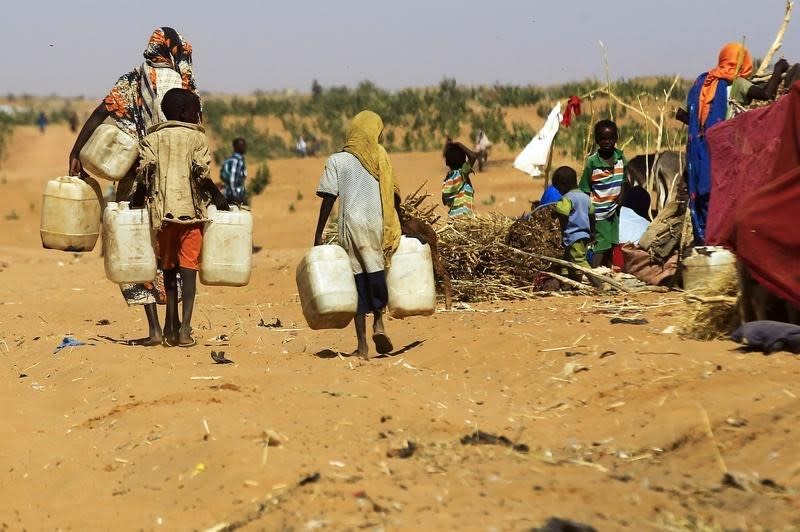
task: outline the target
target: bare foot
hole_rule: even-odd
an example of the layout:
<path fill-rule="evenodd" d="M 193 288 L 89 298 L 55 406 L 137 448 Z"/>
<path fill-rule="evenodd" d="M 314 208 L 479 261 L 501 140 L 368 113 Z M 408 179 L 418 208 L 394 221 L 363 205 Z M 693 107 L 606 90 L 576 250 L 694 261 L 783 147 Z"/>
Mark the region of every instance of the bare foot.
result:
<path fill-rule="evenodd" d="M 380 331 L 376 330 L 372 337 L 373 341 L 376 346 L 376 351 L 380 354 L 387 354 L 393 352 L 393 345 L 389 337 L 388 337 L 384 331 Z"/>
<path fill-rule="evenodd" d="M 357 348 L 355 353 L 361 358 L 365 360 L 369 360 L 369 348 L 365 339 L 363 342 L 360 341 Z"/>
<path fill-rule="evenodd" d="M 140 345 L 145 346 L 154 346 L 161 345 L 163 339 L 162 335 L 158 334 L 156 335 L 152 335 L 149 337 L 144 339 Z"/>
<path fill-rule="evenodd" d="M 178 345 L 181 347 L 190 347 L 196 345 L 195 339 L 191 335 L 191 330 L 186 330 L 182 327 L 179 332 L 178 337 Z"/>
<path fill-rule="evenodd" d="M 162 334 L 155 335 L 155 334 L 148 337 L 131 340 L 128 343 L 128 345 L 137 346 L 154 346 L 161 345 L 162 341 Z"/>

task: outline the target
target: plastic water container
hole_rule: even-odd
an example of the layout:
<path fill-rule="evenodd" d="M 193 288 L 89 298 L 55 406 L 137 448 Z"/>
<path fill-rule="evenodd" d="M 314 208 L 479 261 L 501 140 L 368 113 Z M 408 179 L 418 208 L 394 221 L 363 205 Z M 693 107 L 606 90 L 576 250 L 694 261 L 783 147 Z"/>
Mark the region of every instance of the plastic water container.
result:
<path fill-rule="evenodd" d="M 683 286 L 686 291 L 708 288 L 714 280 L 722 276 L 735 275 L 736 259 L 734 254 L 722 247 L 712 246 L 703 246 L 693 248 L 691 255 L 683 260 Z"/>
<path fill-rule="evenodd" d="M 395 318 L 430 315 L 435 312 L 436 302 L 436 290 L 430 246 L 415 238 L 410 238 L 403 236 L 398 248 L 392 257 L 391 266 L 387 273 L 387 279 L 390 315 Z"/>
<path fill-rule="evenodd" d="M 103 214 L 103 242 L 105 250 L 104 262 L 106 275 L 109 280 L 116 283 L 138 283 L 149 282 L 155 279 L 157 267 L 153 244 L 149 214 L 147 209 L 130 209 L 128 202 L 109 202 Z"/>
<path fill-rule="evenodd" d="M 348 255 L 344 249 L 336 245 L 320 245 L 309 250 L 298 266 L 296 272 L 296 281 L 303 313 L 310 329 L 341 329 L 348 325 L 356 313 L 358 300 L 354 276 Z"/>
<path fill-rule="evenodd" d="M 230 211 L 218 211 L 213 205 L 208 207 L 208 216 L 211 220 L 206 225 L 203 237 L 200 272 L 200 281 L 206 285 L 231 286 L 244 286 L 248 284 L 251 276 L 252 264 L 253 224 L 251 212 L 241 209 L 232 205 Z"/>
<path fill-rule="evenodd" d="M 47 182 L 43 195 L 40 229 L 40 237 L 44 248 L 78 252 L 92 251 L 100 233 L 101 207 L 97 196 L 90 186 L 77 177 L 65 176 L 56 178 Z"/>
<path fill-rule="evenodd" d="M 119 181 L 126 175 L 136 161 L 139 155 L 138 141 L 115 126 L 108 124 L 100 124 L 80 151 L 79 158 L 84 169 L 94 177 L 114 181 Z"/>

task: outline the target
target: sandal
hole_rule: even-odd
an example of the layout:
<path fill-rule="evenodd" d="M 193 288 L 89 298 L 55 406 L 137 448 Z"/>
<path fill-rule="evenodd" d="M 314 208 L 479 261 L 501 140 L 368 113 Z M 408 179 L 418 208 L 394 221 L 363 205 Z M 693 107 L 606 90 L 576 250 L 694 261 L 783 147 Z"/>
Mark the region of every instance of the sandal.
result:
<path fill-rule="evenodd" d="M 190 341 L 185 343 L 183 343 L 177 342 L 177 346 L 180 347 L 185 348 L 189 348 L 197 345 L 197 344 L 196 340 L 192 337 L 190 337 Z"/>
<path fill-rule="evenodd" d="M 379 354 L 390 354 L 393 350 L 393 346 L 391 341 L 388 336 L 384 333 L 376 333 L 372 335 L 372 339 L 375 344 L 376 350 Z"/>

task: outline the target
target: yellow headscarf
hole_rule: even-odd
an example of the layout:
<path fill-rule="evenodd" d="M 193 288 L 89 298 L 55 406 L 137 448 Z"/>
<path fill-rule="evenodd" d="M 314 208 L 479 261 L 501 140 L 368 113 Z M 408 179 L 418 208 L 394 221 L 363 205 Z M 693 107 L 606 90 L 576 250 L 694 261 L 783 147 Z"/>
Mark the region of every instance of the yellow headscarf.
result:
<path fill-rule="evenodd" d="M 351 121 L 346 130 L 343 151 L 350 153 L 355 156 L 369 173 L 377 179 L 379 183 L 383 217 L 383 250 L 387 265 L 391 256 L 399 245 L 401 234 L 399 217 L 395 207 L 394 195 L 399 193 L 392 168 L 385 148 L 379 144 L 379 139 L 384 127 L 382 120 L 379 115 L 371 111 L 366 110 L 357 114 Z"/>

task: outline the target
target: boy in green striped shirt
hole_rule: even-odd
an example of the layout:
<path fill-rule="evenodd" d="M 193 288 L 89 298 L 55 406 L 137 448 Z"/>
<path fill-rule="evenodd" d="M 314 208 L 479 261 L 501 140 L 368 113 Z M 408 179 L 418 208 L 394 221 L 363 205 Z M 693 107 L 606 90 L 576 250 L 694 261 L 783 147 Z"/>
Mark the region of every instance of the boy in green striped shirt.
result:
<path fill-rule="evenodd" d="M 619 210 L 627 184 L 627 162 L 622 151 L 616 148 L 618 137 L 617 125 L 612 120 L 601 120 L 595 125 L 594 134 L 598 150 L 587 158 L 581 178 L 579 188 L 590 196 L 596 217 L 594 254 L 591 262 L 592 266 L 609 265 L 612 248 L 619 243 Z"/>

